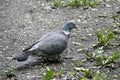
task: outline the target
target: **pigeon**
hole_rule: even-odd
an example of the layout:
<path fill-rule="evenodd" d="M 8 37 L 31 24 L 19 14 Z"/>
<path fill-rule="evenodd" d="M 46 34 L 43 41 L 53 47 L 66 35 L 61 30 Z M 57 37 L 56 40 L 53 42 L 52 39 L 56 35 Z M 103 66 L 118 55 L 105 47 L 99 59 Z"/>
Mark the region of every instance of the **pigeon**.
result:
<path fill-rule="evenodd" d="M 68 44 L 68 40 L 70 35 L 70 31 L 75 28 L 77 28 L 74 20 L 69 20 L 71 21 L 67 21 L 60 30 L 52 32 L 50 32 L 46 34 L 38 40 L 32 45 L 24 50 L 23 49 L 23 53 L 18 55 L 13 58 L 15 60 L 19 61 L 23 61 L 27 60 L 30 55 L 35 56 L 39 56 L 47 58 L 54 58 L 60 56 L 61 54 L 66 48 Z"/>

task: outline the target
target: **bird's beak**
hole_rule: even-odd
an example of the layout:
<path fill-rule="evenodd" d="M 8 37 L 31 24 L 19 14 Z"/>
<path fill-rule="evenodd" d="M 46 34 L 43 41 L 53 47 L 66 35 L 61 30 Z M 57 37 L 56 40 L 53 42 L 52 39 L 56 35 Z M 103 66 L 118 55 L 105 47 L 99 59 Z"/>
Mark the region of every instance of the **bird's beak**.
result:
<path fill-rule="evenodd" d="M 76 27 L 75 25 L 75 29 L 78 29 L 77 25 Z"/>

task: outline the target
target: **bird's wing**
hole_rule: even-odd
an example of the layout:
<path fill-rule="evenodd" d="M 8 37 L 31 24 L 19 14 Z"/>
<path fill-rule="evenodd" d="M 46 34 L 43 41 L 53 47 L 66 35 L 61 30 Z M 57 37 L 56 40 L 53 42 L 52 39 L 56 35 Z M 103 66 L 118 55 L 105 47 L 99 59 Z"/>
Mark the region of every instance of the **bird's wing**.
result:
<path fill-rule="evenodd" d="M 51 55 L 58 54 L 59 55 L 67 46 L 67 40 L 68 40 L 64 35 L 56 33 L 53 33 L 51 34 L 47 37 L 44 38 L 40 40 L 35 44 L 30 47 L 27 51 L 28 51 L 34 54 L 37 52 L 35 51 L 41 51 L 46 54 L 49 55 L 53 54 Z"/>
<path fill-rule="evenodd" d="M 39 42 L 45 39 L 53 33 L 48 33 L 43 36 L 32 45 L 22 51 L 24 52 L 28 51 L 30 49 Z"/>
<path fill-rule="evenodd" d="M 52 53 L 52 55 L 61 53 L 67 46 L 67 41 L 68 39 L 64 36 L 60 34 L 53 34 L 53 35 L 49 37 L 49 38 L 45 40 L 40 44 L 39 49 L 45 53 L 51 55 Z"/>

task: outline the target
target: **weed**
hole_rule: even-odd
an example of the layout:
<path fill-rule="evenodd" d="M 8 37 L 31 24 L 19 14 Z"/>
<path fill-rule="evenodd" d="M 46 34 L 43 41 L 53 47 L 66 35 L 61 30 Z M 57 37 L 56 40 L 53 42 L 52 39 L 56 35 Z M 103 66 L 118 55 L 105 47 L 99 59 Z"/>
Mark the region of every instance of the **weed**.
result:
<path fill-rule="evenodd" d="M 80 7 L 81 3 L 81 0 L 73 0 L 65 4 L 68 6 L 75 8 L 76 7 Z"/>
<path fill-rule="evenodd" d="M 86 8 L 91 7 L 96 7 L 98 3 L 98 0 L 71 0 L 67 2 L 65 2 L 65 6 L 68 7 L 77 8 L 81 6 L 86 9 Z M 61 0 L 55 0 L 53 3 L 54 6 L 57 7 L 64 6 L 64 4 L 62 4 Z"/>
<path fill-rule="evenodd" d="M 5 72 L 6 77 L 12 77 L 13 75 L 13 67 L 9 67 Z"/>
<path fill-rule="evenodd" d="M 119 53 L 120 51 L 116 51 L 111 55 L 113 56 L 110 56 L 107 54 L 102 53 L 105 52 L 101 49 L 99 50 L 97 50 L 96 53 L 86 53 L 87 57 L 89 57 L 89 58 L 94 60 L 98 62 L 95 63 L 95 65 L 100 67 L 101 68 L 107 66 L 111 66 L 109 65 L 113 63 L 120 58 L 119 55 Z"/>
<path fill-rule="evenodd" d="M 113 56 L 109 56 L 108 59 L 107 59 L 105 64 L 109 64 L 112 63 L 120 58 L 119 54 L 120 52 L 120 51 L 116 51 L 111 55 Z"/>
<path fill-rule="evenodd" d="M 56 0 L 53 2 L 53 6 L 58 7 L 62 6 L 61 0 Z"/>
<path fill-rule="evenodd" d="M 81 80 L 88 80 L 88 79 L 84 77 L 84 78 L 79 79 Z"/>
<path fill-rule="evenodd" d="M 98 70 L 95 75 L 94 77 L 93 75 L 93 80 L 113 80 L 109 77 L 111 76 L 106 75 L 108 74 L 103 73 Z"/>
<path fill-rule="evenodd" d="M 54 72 L 52 70 L 51 71 L 49 67 L 46 67 L 46 72 L 44 76 L 44 80 L 51 80 L 54 76 Z"/>
<path fill-rule="evenodd" d="M 77 72 L 73 71 L 70 72 L 71 75 L 76 76 Z"/>
<path fill-rule="evenodd" d="M 75 67 L 75 70 L 79 71 L 84 73 L 85 77 L 90 78 L 91 78 L 92 70 L 90 69 L 86 69 L 82 67 L 81 68 L 79 67 Z"/>
<path fill-rule="evenodd" d="M 82 61 L 78 60 L 76 63 L 76 66 L 79 67 L 82 65 Z"/>
<path fill-rule="evenodd" d="M 83 6 L 83 8 L 88 8 L 90 5 L 90 1 L 88 0 L 73 0 L 69 2 L 68 1 L 67 6 L 69 6 L 74 8 L 78 7 Z"/>
<path fill-rule="evenodd" d="M 62 76 L 63 72 L 61 70 L 57 72 L 58 77 L 59 76 Z"/>
<path fill-rule="evenodd" d="M 90 5 L 90 1 L 88 0 L 82 0 L 82 4 L 83 8 L 88 8 Z"/>
<path fill-rule="evenodd" d="M 113 80 L 111 79 L 110 78 L 107 74 L 103 73 L 100 75 L 101 79 L 102 80 Z"/>
<path fill-rule="evenodd" d="M 96 32 L 96 35 L 98 40 L 98 44 L 96 45 L 101 46 L 105 46 L 106 45 L 115 37 L 112 31 L 108 30 L 107 29 L 105 34 L 105 32 L 101 33 L 103 32 Z"/>
<path fill-rule="evenodd" d="M 93 75 L 93 80 L 99 80 L 99 78 L 100 72 L 98 70 L 95 75 L 94 77 Z"/>
<path fill-rule="evenodd" d="M 89 59 L 93 59 L 97 56 L 96 55 L 95 53 L 91 53 L 90 52 L 86 53 L 86 54 Z"/>
<path fill-rule="evenodd" d="M 92 7 L 96 7 L 98 4 L 98 0 L 94 0 L 90 2 L 90 6 Z"/>

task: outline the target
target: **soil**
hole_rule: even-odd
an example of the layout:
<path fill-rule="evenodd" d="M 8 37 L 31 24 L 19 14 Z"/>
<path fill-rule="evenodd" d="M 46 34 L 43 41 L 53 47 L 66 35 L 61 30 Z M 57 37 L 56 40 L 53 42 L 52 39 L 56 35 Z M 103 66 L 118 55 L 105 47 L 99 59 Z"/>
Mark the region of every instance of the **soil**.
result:
<path fill-rule="evenodd" d="M 97 44 L 97 38 L 95 34 L 96 32 L 107 28 L 113 30 L 117 29 L 120 30 L 120 28 L 116 24 L 120 23 L 120 1 L 118 0 L 99 0 L 99 4 L 97 7 L 93 8 L 89 7 L 88 9 L 83 9 L 82 7 L 78 8 L 64 7 L 53 8 L 51 7 L 53 2 L 52 0 L 44 1 L 46 0 L 0 0 L 0 80 L 43 80 L 45 72 L 46 72 L 46 66 L 51 67 L 49 68 L 55 72 L 54 80 L 80 80 L 83 76 L 83 74 L 79 72 L 79 74 L 73 75 L 71 75 L 71 72 L 75 71 L 74 69 L 77 65 L 75 64 L 79 61 L 86 59 L 86 55 L 85 55 L 86 49 L 88 50 L 95 44 Z M 44 64 L 40 63 L 38 65 L 34 64 L 30 65 L 30 60 L 23 62 L 18 62 L 14 60 L 11 60 L 14 56 L 22 52 L 22 50 L 26 48 L 32 44 L 46 33 L 51 31 L 58 30 L 62 27 L 65 22 L 71 20 L 75 20 L 77 25 L 78 29 L 74 29 L 71 33 L 67 49 L 64 51 L 62 56 L 64 60 L 60 63 L 48 63 Z M 120 50 L 120 34 L 116 34 L 116 38 L 111 41 L 110 44 L 116 46 L 113 46 L 105 50 L 105 54 L 106 53 L 111 55 L 114 51 L 119 50 Z M 120 68 L 118 67 L 114 69 L 113 68 L 110 72 L 109 68 L 105 68 L 101 69 L 101 72 L 105 73 L 105 72 L 109 74 L 109 76 L 113 75 L 111 76 L 117 75 L 117 77 L 114 77 L 113 80 L 119 80 L 120 78 Z M 11 78 L 7 78 L 4 73 L 10 66 L 14 66 L 15 71 L 14 69 L 13 73 L 16 76 Z M 92 68 L 93 66 L 91 61 L 86 61 L 82 63 L 82 67 L 87 68 Z M 120 63 L 116 65 L 120 67 Z M 94 73 L 97 69 L 93 69 Z M 60 70 L 63 73 L 59 74 Z M 84 48 L 85 50 L 83 50 L 83 46 Z M 34 62 L 34 60 L 31 61 Z M 68 57 L 66 58 L 63 57 Z"/>

